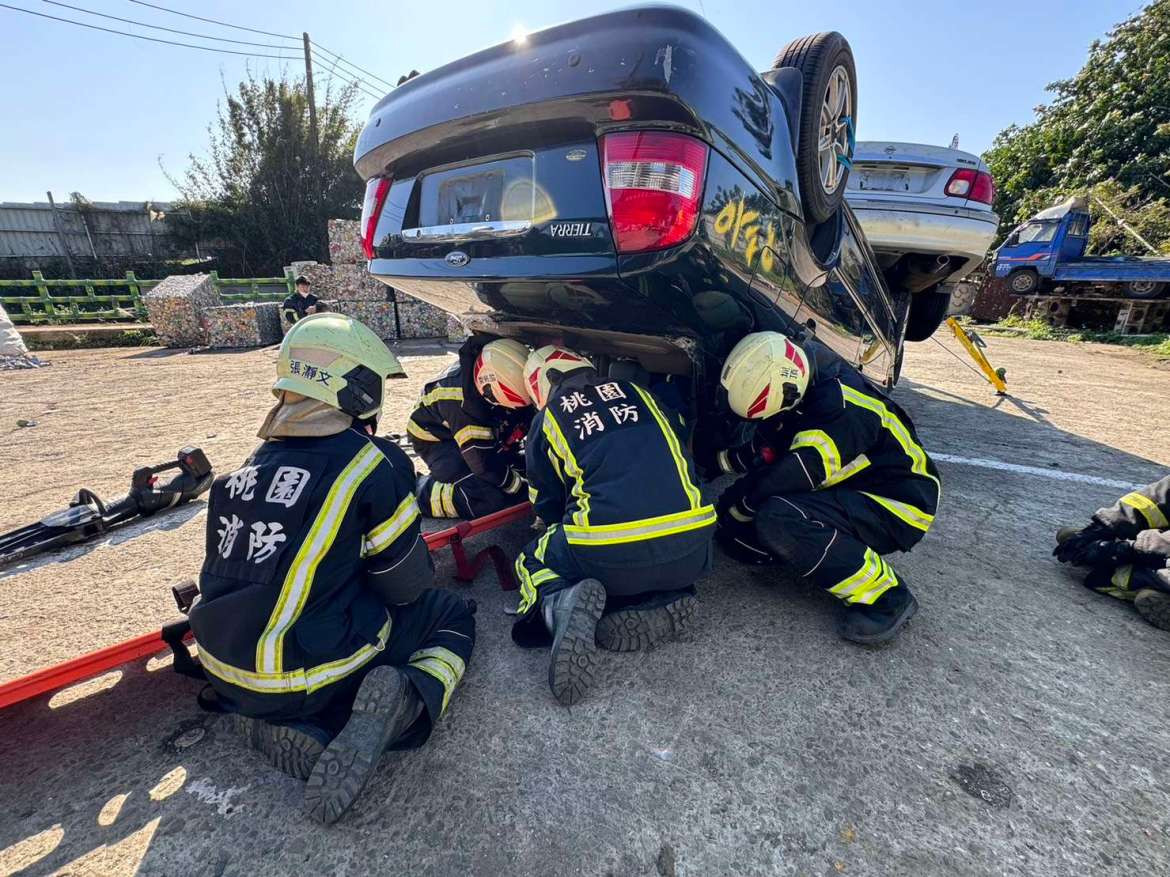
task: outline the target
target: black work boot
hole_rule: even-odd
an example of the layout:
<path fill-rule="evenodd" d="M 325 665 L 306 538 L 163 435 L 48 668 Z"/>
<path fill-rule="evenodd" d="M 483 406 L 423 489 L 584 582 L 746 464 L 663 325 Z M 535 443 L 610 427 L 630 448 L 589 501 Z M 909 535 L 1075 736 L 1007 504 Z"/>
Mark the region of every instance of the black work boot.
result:
<path fill-rule="evenodd" d="M 902 583 L 887 590 L 871 605 L 857 603 L 845 605 L 838 631 L 842 637 L 856 643 L 868 645 L 884 643 L 893 639 L 904 625 L 917 611 L 918 603 L 906 584 Z"/>
<path fill-rule="evenodd" d="M 264 755 L 271 765 L 289 776 L 302 780 L 307 780 L 321 754 L 330 741 L 330 734 L 324 729 L 309 723 L 299 723 L 280 725 L 234 713 L 224 717 L 228 728 L 243 739 L 250 747 Z"/>
<path fill-rule="evenodd" d="M 575 585 L 542 599 L 541 609 L 550 632 L 554 637 L 551 649 L 548 679 L 551 691 L 562 705 L 573 705 L 583 698 L 594 681 L 598 660 L 596 638 L 597 625 L 605 608 L 606 593 L 603 585 L 595 579 L 585 579 Z"/>
<path fill-rule="evenodd" d="M 1138 591 L 1134 599 L 1134 606 L 1141 617 L 1154 626 L 1164 630 L 1170 630 L 1170 594 L 1150 588 L 1146 588 Z"/>
<path fill-rule="evenodd" d="M 362 682 L 355 699 L 352 713 L 344 728 L 322 753 L 307 781 L 304 800 L 305 809 L 311 817 L 325 824 L 333 824 L 353 805 L 374 773 L 384 750 L 407 730 L 420 713 L 421 701 L 416 691 L 405 675 L 397 667 L 383 666 L 372 669 Z"/>
<path fill-rule="evenodd" d="M 676 635 L 687 627 L 693 619 L 699 600 L 691 593 L 663 592 L 652 595 L 644 601 L 618 610 L 603 616 L 596 627 L 596 639 L 599 646 L 611 651 L 625 652 L 648 648 Z"/>

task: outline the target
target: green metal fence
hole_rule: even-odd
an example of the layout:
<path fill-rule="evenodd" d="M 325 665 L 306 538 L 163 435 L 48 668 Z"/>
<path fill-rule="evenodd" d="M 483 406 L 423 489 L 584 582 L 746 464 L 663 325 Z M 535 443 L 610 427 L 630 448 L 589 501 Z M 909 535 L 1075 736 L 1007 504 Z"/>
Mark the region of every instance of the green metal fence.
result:
<path fill-rule="evenodd" d="M 14 323 L 28 325 L 45 325 L 104 322 L 146 322 L 147 316 L 142 296 L 162 281 L 139 279 L 129 270 L 124 279 L 64 279 L 46 280 L 39 271 L 33 271 L 31 280 L 0 280 L 0 303 Z M 244 278 L 220 278 L 216 272 L 211 272 L 211 278 L 225 303 L 280 301 L 295 290 L 294 275 L 289 271 L 285 277 Z"/>

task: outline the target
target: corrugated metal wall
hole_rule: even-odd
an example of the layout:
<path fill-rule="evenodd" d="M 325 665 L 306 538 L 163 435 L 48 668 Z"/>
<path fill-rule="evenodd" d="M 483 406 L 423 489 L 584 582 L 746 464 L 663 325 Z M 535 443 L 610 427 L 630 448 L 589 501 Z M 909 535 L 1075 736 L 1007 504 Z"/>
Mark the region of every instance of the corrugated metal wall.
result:
<path fill-rule="evenodd" d="M 64 240 L 72 257 L 84 259 L 111 257 L 171 257 L 195 254 L 177 252 L 168 225 L 169 203 L 152 203 L 148 206 L 143 202 L 92 202 L 81 209 L 69 200 L 56 206 Z M 29 203 L 0 202 L 0 259 L 50 258 L 63 256 L 61 235 L 57 233 L 51 207 L 47 202 Z"/>

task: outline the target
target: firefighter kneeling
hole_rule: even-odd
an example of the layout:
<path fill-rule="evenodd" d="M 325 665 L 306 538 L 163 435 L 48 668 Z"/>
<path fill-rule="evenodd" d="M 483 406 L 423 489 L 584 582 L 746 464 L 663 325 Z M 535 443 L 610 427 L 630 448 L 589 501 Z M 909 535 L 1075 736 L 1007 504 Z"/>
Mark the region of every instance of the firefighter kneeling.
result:
<path fill-rule="evenodd" d="M 758 332 L 744 337 L 730 353 L 720 377 L 732 411 L 757 425 L 751 444 L 718 453 L 719 467 L 726 472 L 751 472 L 728 489 L 720 499 L 720 541 L 730 555 L 749 562 L 779 562 L 845 602 L 839 633 L 845 638 L 865 645 L 891 640 L 917 609 L 917 600 L 882 555 L 911 549 L 926 533 L 934 519 L 940 495 L 939 474 L 922 447 L 906 414 L 853 370 L 827 358 L 817 361 L 779 332 Z"/>
<path fill-rule="evenodd" d="M 470 659 L 475 635 L 474 607 L 452 592 L 428 589 L 435 571 L 421 532 L 413 466 L 398 446 L 372 435 L 382 408 L 385 378 L 405 375 L 395 357 L 368 327 L 344 315 L 310 315 L 294 324 L 282 343 L 273 392 L 279 400 L 259 430 L 263 441 L 241 468 L 214 481 L 210 495 L 205 559 L 200 578 L 201 595 L 189 614 L 202 665 L 235 729 L 276 767 L 307 782 L 304 802 L 309 813 L 322 822 L 334 822 L 350 807 L 373 774 L 384 749 L 422 746 L 444 710 Z"/>
<path fill-rule="evenodd" d="M 406 427 L 416 454 L 427 464 L 430 474 L 418 482 L 417 494 L 423 514 L 437 518 L 477 518 L 523 502 L 525 483 L 520 467 L 519 444 L 532 418 L 531 402 L 524 385 L 523 370 L 529 351 L 526 346 L 512 339 L 500 339 L 484 344 L 473 339 L 461 348 L 458 361 L 437 379 L 426 384 Z"/>
<path fill-rule="evenodd" d="M 656 643 L 678 632 L 690 621 L 696 606 L 693 583 L 709 570 L 716 512 L 702 497 L 685 444 L 685 428 L 678 414 L 662 406 L 651 392 L 629 381 L 602 378 L 587 359 L 562 348 L 546 346 L 530 355 L 525 369 L 529 393 L 540 410 L 527 436 L 526 457 L 530 494 L 537 516 L 548 524 L 545 533 L 526 547 L 515 563 L 522 595 L 512 637 L 521 647 L 551 645 L 548 684 L 561 704 L 574 704 L 586 694 L 595 674 L 598 644 L 609 650 L 630 651 Z"/>

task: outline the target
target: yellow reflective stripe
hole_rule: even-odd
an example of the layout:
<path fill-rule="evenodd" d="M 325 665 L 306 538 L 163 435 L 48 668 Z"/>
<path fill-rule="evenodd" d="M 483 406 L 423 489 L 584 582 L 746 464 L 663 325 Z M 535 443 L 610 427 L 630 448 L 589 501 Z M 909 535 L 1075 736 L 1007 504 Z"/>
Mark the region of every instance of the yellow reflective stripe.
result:
<path fill-rule="evenodd" d="M 461 446 L 475 439 L 491 440 L 495 440 L 495 434 L 493 430 L 487 427 L 476 425 L 468 425 L 455 432 L 454 437 L 456 442 Z"/>
<path fill-rule="evenodd" d="M 911 468 L 914 473 L 927 478 L 935 483 L 941 496 L 941 485 L 938 478 L 928 471 L 926 454 L 923 448 L 912 439 L 905 425 L 882 401 L 859 392 L 841 383 L 841 390 L 845 400 L 875 413 L 881 421 L 884 428 L 890 432 L 911 461 Z"/>
<path fill-rule="evenodd" d="M 450 484 L 436 483 L 436 487 L 438 491 L 439 504 L 441 511 L 437 516 L 454 517 L 458 517 L 454 502 L 454 496 L 455 484 Z"/>
<path fill-rule="evenodd" d="M 883 558 L 881 564 L 882 572 L 873 582 L 864 587 L 857 590 L 846 599 L 846 603 L 872 605 L 881 595 L 891 588 L 898 585 L 898 579 Z"/>
<path fill-rule="evenodd" d="M 732 474 L 735 470 L 730 458 L 730 452 L 727 450 L 722 450 L 717 453 L 717 464 L 721 472 L 725 474 Z"/>
<path fill-rule="evenodd" d="M 651 412 L 658 424 L 675 463 L 679 476 L 681 485 L 690 502 L 691 510 L 697 510 L 702 502 L 702 498 L 700 490 L 691 480 L 688 473 L 688 464 L 679 444 L 677 435 L 667 421 L 651 395 L 635 384 L 631 384 Z"/>
<path fill-rule="evenodd" d="M 421 440 L 437 442 L 442 440 L 434 435 L 417 424 L 412 418 L 408 418 L 407 425 L 407 432 Z"/>
<path fill-rule="evenodd" d="M 446 710 L 450 697 L 465 671 L 465 661 L 453 652 L 443 647 L 430 647 L 413 653 L 408 660 L 409 665 L 421 670 L 436 679 L 442 684 L 444 692 L 440 713 L 441 716 Z"/>
<path fill-rule="evenodd" d="M 545 560 L 548 544 L 554 532 L 558 529 L 559 525 L 554 523 L 548 526 L 545 532 L 538 541 L 534 554 L 535 558 L 539 561 L 543 562 Z"/>
<path fill-rule="evenodd" d="M 517 558 L 514 564 L 514 568 L 519 583 L 520 599 L 517 612 L 522 615 L 535 603 L 537 595 L 535 587 L 525 565 L 526 556 L 522 552 Z"/>
<path fill-rule="evenodd" d="M 663 537 L 714 525 L 717 518 L 715 507 L 708 505 L 699 509 L 623 523 L 582 527 L 570 525 L 564 527 L 567 543 L 579 545 L 612 545 Z"/>
<path fill-rule="evenodd" d="M 868 547 L 865 552 L 862 566 L 857 572 L 829 588 L 829 592 L 843 599 L 848 603 L 872 604 L 880 595 L 890 588 L 898 585 L 897 577 L 884 559 Z"/>
<path fill-rule="evenodd" d="M 872 494 L 861 490 L 861 493 L 885 508 L 897 517 L 909 525 L 926 532 L 933 522 L 934 516 L 925 512 L 910 504 Z"/>
<path fill-rule="evenodd" d="M 260 672 L 277 673 L 282 670 L 282 649 L 284 636 L 302 612 L 310 592 L 317 567 L 331 547 L 357 488 L 384 458 L 376 446 L 369 444 L 359 451 L 335 480 L 310 530 L 288 570 L 271 616 L 257 644 L 255 665 Z"/>
<path fill-rule="evenodd" d="M 401 502 L 393 515 L 368 533 L 365 540 L 364 549 L 367 556 L 375 554 L 392 544 L 421 514 L 414 495 L 409 495 Z"/>
<path fill-rule="evenodd" d="M 297 670 L 272 672 L 249 671 L 226 663 L 216 658 L 203 646 L 199 646 L 199 661 L 206 671 L 226 682 L 251 691 L 272 694 L 303 692 L 309 693 L 344 678 L 370 661 L 384 648 L 391 632 L 391 622 L 389 618 L 378 633 L 378 644 L 364 646 L 350 656 L 325 664 Z"/>
<path fill-rule="evenodd" d="M 817 488 L 818 490 L 830 487 L 840 483 L 855 475 L 871 465 L 871 462 L 865 454 L 861 454 L 844 467 L 833 477 L 822 482 Z"/>
<path fill-rule="evenodd" d="M 520 489 L 522 482 L 522 476 L 514 469 L 510 469 L 504 485 L 501 489 L 506 493 L 511 494 L 515 493 Z"/>
<path fill-rule="evenodd" d="M 1138 492 L 1131 492 L 1119 500 L 1119 504 L 1128 505 L 1140 512 L 1151 528 L 1160 530 L 1170 528 L 1170 522 L 1160 508 L 1152 499 Z"/>
<path fill-rule="evenodd" d="M 441 499 L 441 492 L 444 485 L 436 481 L 431 484 L 429 503 L 431 517 L 443 517 L 443 509 Z"/>
<path fill-rule="evenodd" d="M 590 496 L 585 487 L 583 477 L 583 471 L 577 462 L 559 425 L 551 410 L 546 408 L 542 420 L 542 430 L 553 451 L 560 459 L 565 475 L 575 480 L 571 492 L 577 499 L 577 509 L 573 515 L 574 522 L 580 526 L 588 526 Z"/>
<path fill-rule="evenodd" d="M 736 520 L 742 523 L 746 523 L 750 522 L 754 519 L 753 516 L 747 514 L 741 511 L 737 505 L 734 505 L 729 508 L 730 515 Z"/>
<path fill-rule="evenodd" d="M 824 471 L 824 477 L 821 485 L 835 478 L 840 472 L 842 468 L 841 459 L 838 447 L 831 437 L 825 432 L 821 430 L 804 430 L 795 435 L 789 449 L 794 451 L 800 448 L 811 448 L 817 452 L 821 459 Z"/>
<path fill-rule="evenodd" d="M 561 467 L 559 458 L 554 453 L 551 446 L 547 449 L 547 456 L 559 481 L 564 485 L 565 477 Z"/>
<path fill-rule="evenodd" d="M 535 505 L 538 499 L 538 493 L 535 487 L 534 488 L 530 483 L 527 491 L 528 501 Z"/>
<path fill-rule="evenodd" d="M 464 401 L 463 390 L 459 387 L 437 387 L 421 396 L 419 405 L 427 406 L 439 401 L 452 401 L 461 403 Z"/>

